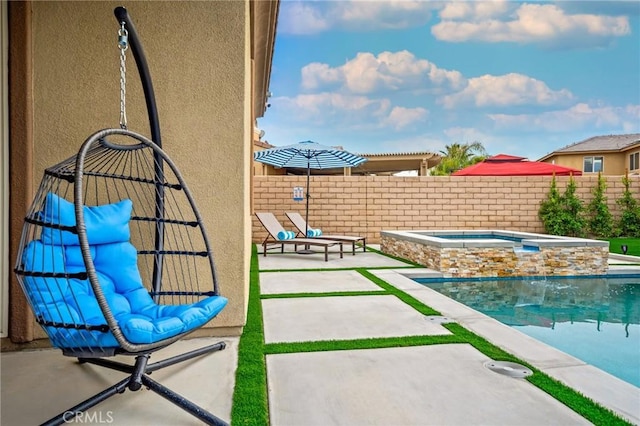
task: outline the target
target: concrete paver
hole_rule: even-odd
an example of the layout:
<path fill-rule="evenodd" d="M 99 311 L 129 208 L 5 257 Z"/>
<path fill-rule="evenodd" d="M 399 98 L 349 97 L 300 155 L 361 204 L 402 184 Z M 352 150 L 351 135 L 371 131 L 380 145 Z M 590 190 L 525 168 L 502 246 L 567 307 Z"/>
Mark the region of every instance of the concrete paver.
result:
<path fill-rule="evenodd" d="M 273 299 L 262 300 L 265 343 L 337 340 L 384 337 L 394 337 L 424 335 L 445 335 L 451 333 L 440 325 L 426 320 L 424 316 L 394 296 L 384 295 L 375 296 L 352 296 Z"/>
<path fill-rule="evenodd" d="M 324 271 L 322 272 L 294 272 L 260 273 L 260 284 L 261 294 L 304 293 L 314 293 L 344 291 L 378 291 L 382 289 L 356 271 Z"/>
<path fill-rule="evenodd" d="M 490 371 L 482 365 L 490 359 L 467 344 L 450 344 L 416 347 L 267 355 L 267 372 L 269 380 L 271 424 L 276 425 L 469 425 L 542 425 L 546 424 L 583 425 L 590 423 L 525 380 L 513 378 Z"/>
<path fill-rule="evenodd" d="M 345 252 L 343 258 L 340 258 L 335 249 L 330 249 L 327 263 L 324 260 L 324 252 L 319 252 L 312 254 L 298 254 L 294 252 L 289 248 L 285 248 L 285 253 L 281 254 L 278 250 L 269 251 L 266 257 L 261 254 L 259 256 L 260 270 L 267 270 L 304 269 L 319 269 L 369 267 L 397 267 L 408 266 L 406 263 L 383 256 L 373 252 L 367 252 L 357 251 L 355 256 L 349 252 Z"/>

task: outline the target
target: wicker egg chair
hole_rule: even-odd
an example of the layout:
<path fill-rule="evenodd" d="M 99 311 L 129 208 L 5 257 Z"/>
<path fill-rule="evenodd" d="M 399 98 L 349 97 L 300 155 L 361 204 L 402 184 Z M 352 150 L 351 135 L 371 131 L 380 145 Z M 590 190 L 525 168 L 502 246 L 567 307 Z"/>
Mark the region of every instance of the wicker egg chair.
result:
<path fill-rule="evenodd" d="M 124 128 L 99 130 L 88 138 L 75 156 L 46 169 L 37 193 L 25 219 L 15 272 L 38 322 L 43 327 L 53 346 L 61 349 L 63 354 L 90 363 L 128 373 L 126 378 L 44 423 L 61 424 L 69 422 L 74 416 L 127 389 L 135 391 L 144 386 L 162 396 L 208 424 L 226 424 L 222 420 L 150 378 L 149 374 L 153 371 L 224 348 L 225 344 L 221 342 L 153 363 L 149 362 L 151 354 L 175 342 L 206 324 L 223 310 L 228 300 L 220 295 L 210 243 L 192 195 L 176 166 L 159 145 L 160 136 L 150 79 L 145 80 L 146 66 L 133 24 L 124 8 L 117 8 L 117 19 L 128 31 L 147 97 L 147 106 L 150 112 L 153 140 Z M 117 355 L 131 355 L 136 361 L 131 364 L 105 359 Z"/>

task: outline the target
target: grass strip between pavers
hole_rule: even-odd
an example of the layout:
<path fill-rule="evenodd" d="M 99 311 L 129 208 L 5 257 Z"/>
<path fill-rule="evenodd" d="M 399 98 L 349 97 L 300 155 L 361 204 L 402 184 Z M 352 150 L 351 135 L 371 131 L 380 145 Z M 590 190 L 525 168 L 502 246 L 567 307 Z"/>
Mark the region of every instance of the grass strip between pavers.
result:
<path fill-rule="evenodd" d="M 264 353 L 264 336 L 259 281 L 259 268 L 256 245 L 253 245 L 250 270 L 249 298 L 246 324 L 239 342 L 236 376 L 232 405 L 231 420 L 231 425 L 250 425 L 263 426 L 269 424 L 266 367 Z"/>
<path fill-rule="evenodd" d="M 302 268 L 284 269 L 268 269 L 260 270 L 260 273 L 287 272 L 316 272 L 339 271 L 352 271 L 356 268 L 352 267 L 344 267 L 340 268 L 322 268 L 306 269 Z M 401 266 L 388 266 L 366 267 L 366 269 L 371 270 L 384 270 L 407 269 L 414 269 L 417 267 L 413 265 L 405 265 Z"/>
<path fill-rule="evenodd" d="M 302 353 L 307 352 L 330 351 L 389 348 L 432 345 L 439 344 L 443 344 L 468 343 L 464 340 L 453 334 L 451 335 L 433 335 L 413 336 L 359 339 L 347 340 L 311 341 L 307 342 L 290 342 L 265 344 L 264 349 L 266 354 Z"/>
<path fill-rule="evenodd" d="M 535 373 L 525 379 L 576 412 L 595 425 L 632 425 L 618 415 L 544 373 L 456 323 L 442 324 L 452 335 L 412 336 L 385 338 L 279 343 L 265 344 L 261 303 L 262 298 L 288 297 L 300 297 L 300 294 L 270 295 L 260 295 L 257 249 L 255 245 L 252 251 L 248 313 L 246 326 L 240 340 L 238 352 L 238 364 L 231 417 L 232 425 L 269 425 L 267 384 L 265 356 L 278 354 L 346 350 L 386 348 L 441 344 L 469 344 L 492 360 L 509 361 L 525 365 Z M 441 314 L 413 297 L 367 271 L 368 268 L 352 268 L 384 290 L 380 292 L 362 292 L 366 294 L 392 294 L 424 315 L 439 315 Z M 312 294 L 306 293 L 302 297 L 324 296 L 331 295 L 357 296 L 359 292 L 333 292 L 329 293 Z"/>
<path fill-rule="evenodd" d="M 395 295 L 398 298 L 424 315 L 441 315 L 439 312 L 429 307 L 403 291 L 398 289 L 390 284 L 371 273 L 367 270 L 363 268 L 358 268 L 357 271 L 362 275 L 391 294 Z"/>
<path fill-rule="evenodd" d="M 327 292 L 305 293 L 286 293 L 270 294 L 266 294 L 260 295 L 261 299 L 269 299 L 292 298 L 324 297 L 349 296 L 367 296 L 388 295 L 389 293 L 384 290 L 364 290 L 362 291 L 343 291 Z"/>

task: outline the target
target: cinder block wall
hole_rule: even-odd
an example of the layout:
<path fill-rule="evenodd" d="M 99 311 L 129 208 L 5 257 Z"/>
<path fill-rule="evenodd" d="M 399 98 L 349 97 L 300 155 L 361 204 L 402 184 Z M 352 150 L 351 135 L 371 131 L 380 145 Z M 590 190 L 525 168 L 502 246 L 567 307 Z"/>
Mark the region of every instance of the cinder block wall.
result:
<path fill-rule="evenodd" d="M 504 229 L 531 232 L 544 232 L 538 216 L 539 203 L 546 198 L 551 182 L 551 176 L 521 177 L 455 177 L 311 176 L 310 193 L 309 224 L 322 229 L 325 234 L 365 235 L 370 243 L 379 243 L 381 230 L 454 229 Z M 284 211 L 296 211 L 304 214 L 306 203 L 293 201 L 293 186 L 306 187 L 306 176 L 254 176 L 254 212 L 274 212 L 286 229 L 294 229 L 285 216 Z M 616 202 L 624 189 L 621 176 L 607 176 L 607 199 L 612 214 L 617 217 L 619 210 Z M 597 184 L 597 176 L 575 176 L 578 196 L 587 203 L 592 199 L 592 190 Z M 264 241 L 266 233 L 257 220 L 253 216 L 253 241 L 257 243 Z M 636 196 L 640 198 L 640 178 L 634 177 L 630 188 Z M 564 193 L 569 177 L 556 177 L 559 191 Z"/>

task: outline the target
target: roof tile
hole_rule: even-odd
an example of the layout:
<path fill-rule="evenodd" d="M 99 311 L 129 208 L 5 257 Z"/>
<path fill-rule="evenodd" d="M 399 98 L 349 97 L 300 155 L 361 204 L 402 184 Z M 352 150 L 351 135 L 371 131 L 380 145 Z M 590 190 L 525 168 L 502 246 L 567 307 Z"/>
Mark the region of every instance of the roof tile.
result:
<path fill-rule="evenodd" d="M 619 151 L 624 149 L 627 147 L 640 142 L 640 134 L 625 134 L 621 135 L 614 135 L 596 136 L 567 146 L 558 150 L 554 151 L 554 153 L 565 153 L 591 151 Z"/>

